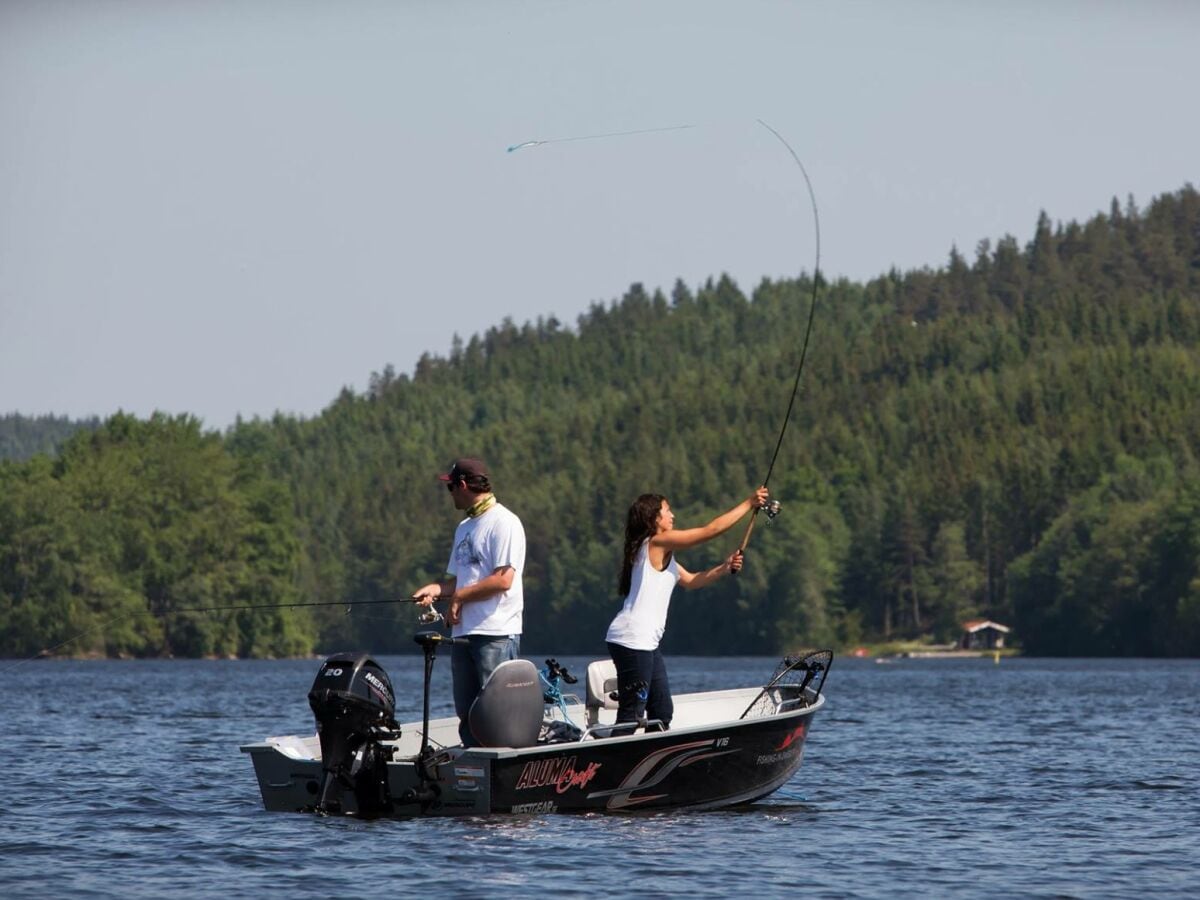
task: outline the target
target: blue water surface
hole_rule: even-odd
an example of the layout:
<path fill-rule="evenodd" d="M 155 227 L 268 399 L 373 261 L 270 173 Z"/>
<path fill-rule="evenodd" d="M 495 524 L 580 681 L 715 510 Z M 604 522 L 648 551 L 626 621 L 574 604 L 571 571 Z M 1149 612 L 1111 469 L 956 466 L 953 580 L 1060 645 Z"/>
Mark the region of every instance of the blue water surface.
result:
<path fill-rule="evenodd" d="M 0 804 L 0 884 L 8 897 L 388 896 L 557 896 L 610 895 L 725 897 L 732 895 L 862 897 L 909 895 L 1083 897 L 1200 896 L 1200 662 L 1129 660 L 837 660 L 826 683 L 827 706 L 813 725 L 803 766 L 793 781 L 765 801 L 732 811 L 635 815 L 531 816 L 372 822 L 264 812 L 249 757 L 237 748 L 268 735 L 314 732 L 306 696 L 320 661 L 0 661 L 4 800 Z M 774 658 L 669 658 L 675 692 L 760 684 L 774 669 Z M 420 719 L 421 659 L 382 657 L 398 691 L 400 720 Z M 433 691 L 433 715 L 450 715 L 449 667 L 439 659 Z M 564 659 L 578 673 L 586 660 Z"/>

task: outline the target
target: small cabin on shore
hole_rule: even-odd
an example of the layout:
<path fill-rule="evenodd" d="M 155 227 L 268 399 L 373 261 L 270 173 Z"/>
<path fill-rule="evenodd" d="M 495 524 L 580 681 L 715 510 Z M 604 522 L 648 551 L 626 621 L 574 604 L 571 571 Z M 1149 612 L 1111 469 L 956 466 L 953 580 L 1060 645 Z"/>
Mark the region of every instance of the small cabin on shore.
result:
<path fill-rule="evenodd" d="M 973 650 L 998 650 L 1004 648 L 1005 637 L 1012 630 L 1008 627 L 986 619 L 976 619 L 963 622 L 963 632 L 959 643 L 960 649 Z"/>

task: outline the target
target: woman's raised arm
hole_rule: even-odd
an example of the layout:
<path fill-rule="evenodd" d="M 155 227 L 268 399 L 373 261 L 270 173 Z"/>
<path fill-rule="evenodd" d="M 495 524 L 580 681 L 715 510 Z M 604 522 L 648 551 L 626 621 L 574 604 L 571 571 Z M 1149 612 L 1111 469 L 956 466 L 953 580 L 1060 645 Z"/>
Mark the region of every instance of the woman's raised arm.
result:
<path fill-rule="evenodd" d="M 650 540 L 652 546 L 669 551 L 685 549 L 705 542 L 723 534 L 754 508 L 763 506 L 769 498 L 767 489 L 761 486 L 748 498 L 703 526 L 687 529 L 674 529 L 654 535 Z"/>

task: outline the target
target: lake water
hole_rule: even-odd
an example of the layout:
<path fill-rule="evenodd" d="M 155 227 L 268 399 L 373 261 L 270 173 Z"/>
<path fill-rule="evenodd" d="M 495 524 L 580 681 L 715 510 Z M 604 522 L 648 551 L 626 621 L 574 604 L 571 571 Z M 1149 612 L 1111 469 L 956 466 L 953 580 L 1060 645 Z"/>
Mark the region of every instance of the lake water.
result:
<path fill-rule="evenodd" d="M 611 895 L 726 897 L 736 893 L 843 897 L 909 895 L 1090 897 L 1200 895 L 1200 662 L 1127 660 L 931 660 L 888 663 L 836 658 L 826 684 L 827 707 L 814 723 L 802 767 L 794 780 L 767 800 L 735 811 L 646 815 L 535 816 L 371 822 L 264 812 L 250 760 L 238 746 L 270 735 L 314 732 L 306 696 L 320 661 L 0 662 L 4 800 L 0 805 L 0 882 L 7 897 L 326 896 L 504 896 Z M 776 660 L 670 658 L 675 692 L 753 685 L 769 676 Z M 399 719 L 420 719 L 421 660 L 414 657 L 381 657 L 400 698 Z M 448 663 L 438 659 L 432 714 L 450 715 Z M 582 674 L 583 659 L 561 660 Z"/>

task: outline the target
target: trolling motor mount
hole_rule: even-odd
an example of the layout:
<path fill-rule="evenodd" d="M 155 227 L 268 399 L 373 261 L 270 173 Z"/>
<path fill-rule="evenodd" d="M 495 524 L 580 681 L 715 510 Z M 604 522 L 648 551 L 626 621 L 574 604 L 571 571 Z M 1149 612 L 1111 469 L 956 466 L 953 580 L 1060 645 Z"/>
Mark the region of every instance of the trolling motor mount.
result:
<path fill-rule="evenodd" d="M 441 793 L 436 777 L 435 752 L 429 745 L 430 689 L 433 666 L 438 646 L 442 644 L 466 644 L 466 638 L 457 638 L 445 635 L 435 630 L 427 629 L 413 634 L 413 640 L 422 648 L 424 660 L 422 738 L 417 757 L 417 772 L 419 784 L 403 793 L 395 801 L 402 805 L 418 803 L 423 811 L 438 799 Z M 436 610 L 431 610 L 438 619 L 443 619 Z M 421 617 L 421 621 L 426 622 L 427 613 Z"/>

